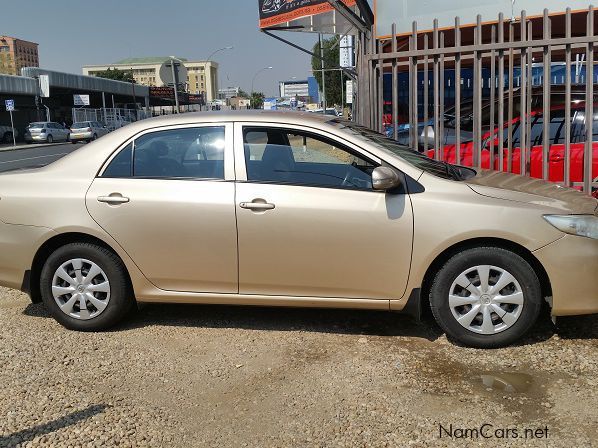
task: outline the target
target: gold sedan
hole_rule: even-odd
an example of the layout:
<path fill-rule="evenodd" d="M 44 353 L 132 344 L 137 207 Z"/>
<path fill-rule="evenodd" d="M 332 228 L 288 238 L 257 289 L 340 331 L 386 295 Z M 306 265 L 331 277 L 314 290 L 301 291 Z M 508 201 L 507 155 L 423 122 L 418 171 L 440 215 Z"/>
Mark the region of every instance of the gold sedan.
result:
<path fill-rule="evenodd" d="M 138 302 L 157 302 L 371 309 L 408 312 L 418 317 L 427 306 L 450 337 L 472 347 L 498 347 L 514 342 L 533 326 L 545 301 L 553 316 L 598 313 L 598 201 L 571 189 L 520 176 L 471 169 L 433 161 L 373 131 L 333 117 L 295 113 L 236 112 L 219 114 L 189 114 L 145 120 L 122 128 L 44 168 L 0 175 L 0 284 L 28 292 L 34 302 L 43 301 L 56 320 L 71 330 L 96 331 L 114 325 Z"/>

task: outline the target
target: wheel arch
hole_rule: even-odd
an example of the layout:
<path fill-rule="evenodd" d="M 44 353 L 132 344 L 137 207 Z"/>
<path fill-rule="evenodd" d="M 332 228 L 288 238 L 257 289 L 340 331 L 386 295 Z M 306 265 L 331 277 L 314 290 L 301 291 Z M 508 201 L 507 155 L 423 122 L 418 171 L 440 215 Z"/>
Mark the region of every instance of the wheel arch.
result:
<path fill-rule="evenodd" d="M 125 263 L 117 252 L 109 244 L 97 237 L 88 234 L 77 232 L 69 232 L 56 235 L 46 241 L 40 246 L 35 255 L 32 262 L 31 269 L 28 276 L 26 275 L 22 289 L 28 291 L 33 303 L 38 303 L 42 301 L 40 287 L 40 282 L 41 272 L 45 262 L 52 253 L 57 249 L 65 245 L 72 243 L 88 243 L 97 245 L 108 250 L 118 257 L 123 263 L 131 290 L 134 295 L 133 284 L 131 278 Z"/>
<path fill-rule="evenodd" d="M 429 299 L 430 291 L 435 275 L 448 260 L 458 253 L 468 249 L 479 247 L 494 247 L 504 249 L 512 252 L 520 256 L 529 263 L 535 272 L 539 279 L 543 298 L 552 296 L 552 289 L 549 277 L 543 266 L 533 253 L 523 246 L 515 242 L 499 238 L 485 237 L 483 238 L 475 238 L 459 242 L 449 247 L 443 251 L 435 258 L 426 271 L 423 278 L 421 286 L 421 306 L 423 314 L 427 315 L 431 314 Z"/>

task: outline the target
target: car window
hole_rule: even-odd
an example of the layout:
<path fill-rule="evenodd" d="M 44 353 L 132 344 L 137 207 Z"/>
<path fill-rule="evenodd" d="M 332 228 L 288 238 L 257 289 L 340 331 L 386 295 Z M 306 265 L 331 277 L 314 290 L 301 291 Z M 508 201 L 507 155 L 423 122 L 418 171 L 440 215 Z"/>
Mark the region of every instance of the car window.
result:
<path fill-rule="evenodd" d="M 151 177 L 224 179 L 224 164 L 225 132 L 224 127 L 203 127 L 199 128 L 188 128 L 155 132 L 147 134 L 134 141 L 133 176 L 138 177 Z"/>
<path fill-rule="evenodd" d="M 244 147 L 248 181 L 282 183 L 286 184 L 372 190 L 372 173 L 377 164 L 327 138 L 306 132 L 273 128 L 249 128 L 244 129 Z"/>
<path fill-rule="evenodd" d="M 531 127 L 529 139 L 531 146 L 535 146 L 542 145 L 543 131 L 543 117 L 540 115 L 531 118 L 532 122 Z"/>
<path fill-rule="evenodd" d="M 571 143 L 582 143 L 586 141 L 586 117 L 585 110 L 579 110 L 575 112 L 572 124 L 572 132 Z M 595 108 L 593 112 L 593 116 L 592 135 L 593 133 L 592 141 L 597 143 L 598 139 L 598 108 Z"/>
<path fill-rule="evenodd" d="M 112 160 L 106 169 L 104 170 L 103 177 L 112 178 L 123 178 L 132 176 L 132 166 L 133 144 L 131 143 L 122 150 Z"/>

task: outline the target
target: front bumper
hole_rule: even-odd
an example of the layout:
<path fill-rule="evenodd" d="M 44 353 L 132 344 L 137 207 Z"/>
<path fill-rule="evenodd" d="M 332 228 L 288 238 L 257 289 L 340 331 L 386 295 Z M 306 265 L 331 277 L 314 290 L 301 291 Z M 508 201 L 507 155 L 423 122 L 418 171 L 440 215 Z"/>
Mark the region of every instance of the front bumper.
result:
<path fill-rule="evenodd" d="M 598 240 L 570 235 L 565 235 L 564 237 L 534 252 L 534 254 L 546 270 L 551 283 L 553 298 L 552 316 L 558 316 L 591 314 L 598 313 Z"/>

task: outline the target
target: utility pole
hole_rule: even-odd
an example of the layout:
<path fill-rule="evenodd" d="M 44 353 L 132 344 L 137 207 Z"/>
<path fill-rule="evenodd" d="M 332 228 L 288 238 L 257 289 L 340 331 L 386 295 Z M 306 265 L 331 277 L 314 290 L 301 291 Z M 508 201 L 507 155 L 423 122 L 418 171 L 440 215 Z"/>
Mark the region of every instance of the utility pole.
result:
<path fill-rule="evenodd" d="M 322 84 L 322 90 L 323 98 L 322 102 L 323 108 L 323 112 L 321 113 L 325 114 L 326 112 L 326 94 L 325 71 L 324 52 L 322 40 L 322 35 L 320 32 L 319 37 L 320 54 L 321 62 Z"/>
<path fill-rule="evenodd" d="M 175 59 L 171 57 L 171 66 L 173 82 L 176 111 L 177 114 L 180 113 L 179 107 L 178 90 L 178 67 L 175 67 Z"/>

